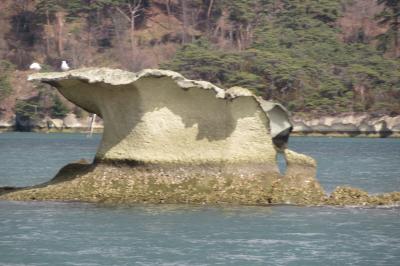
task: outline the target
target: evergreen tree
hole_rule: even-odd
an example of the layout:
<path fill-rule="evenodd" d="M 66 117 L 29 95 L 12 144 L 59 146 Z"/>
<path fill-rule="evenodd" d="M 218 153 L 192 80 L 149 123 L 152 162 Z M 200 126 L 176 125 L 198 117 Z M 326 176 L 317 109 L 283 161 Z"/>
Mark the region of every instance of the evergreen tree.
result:
<path fill-rule="evenodd" d="M 378 4 L 384 5 L 384 9 L 377 17 L 379 24 L 384 25 L 389 27 L 385 33 L 378 36 L 379 42 L 380 40 L 379 48 L 386 52 L 389 48 L 389 46 L 393 45 L 394 53 L 396 58 L 400 56 L 400 0 L 378 0 Z"/>
<path fill-rule="evenodd" d="M 69 110 L 57 95 L 55 95 L 53 99 L 53 105 L 51 111 L 51 115 L 54 117 L 58 118 L 62 118 L 66 116 L 69 111 Z"/>
<path fill-rule="evenodd" d="M 11 72 L 14 70 L 15 66 L 11 63 L 7 61 L 3 60 L 0 60 L 0 100 L 1 100 L 8 96 L 12 93 L 12 86 L 11 86 L 9 77 Z"/>

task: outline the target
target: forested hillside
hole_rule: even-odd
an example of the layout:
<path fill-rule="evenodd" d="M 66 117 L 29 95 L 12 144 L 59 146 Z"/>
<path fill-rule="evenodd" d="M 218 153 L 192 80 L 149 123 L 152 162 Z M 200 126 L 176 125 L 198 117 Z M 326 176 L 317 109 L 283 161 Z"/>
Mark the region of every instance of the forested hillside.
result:
<path fill-rule="evenodd" d="M 400 114 L 400 1 L 394 0 L 155 0 L 1 0 L 0 8 L 0 118 L 11 116 L 14 112 L 26 116 L 46 116 L 61 117 L 71 110 L 81 116 L 81 111 L 66 103 L 52 90 L 46 87 L 34 88 L 25 81 L 29 65 L 36 60 L 46 70 L 58 70 L 62 60 L 66 60 L 74 68 L 89 66 L 105 66 L 137 71 L 141 69 L 155 67 L 173 69 L 190 78 L 208 80 L 224 88 L 237 85 L 249 88 L 265 98 L 281 102 L 291 111 L 304 114 L 319 115 L 349 112 L 366 112 L 380 114 Z"/>

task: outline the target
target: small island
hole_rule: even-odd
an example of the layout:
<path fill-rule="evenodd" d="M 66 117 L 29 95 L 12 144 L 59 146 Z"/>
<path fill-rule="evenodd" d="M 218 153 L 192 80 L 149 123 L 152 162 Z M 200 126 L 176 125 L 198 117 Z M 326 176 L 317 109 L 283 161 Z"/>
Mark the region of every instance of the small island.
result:
<path fill-rule="evenodd" d="M 316 179 L 316 163 L 313 158 L 287 149 L 287 143 L 293 127 L 286 109 L 280 104 L 263 100 L 245 88 L 235 87 L 224 90 L 208 82 L 187 79 L 178 73 L 166 70 L 148 69 L 135 73 L 115 69 L 101 68 L 85 68 L 65 72 L 39 73 L 30 76 L 28 80 L 47 83 L 55 87 L 69 100 L 89 112 L 99 115 L 104 120 L 104 134 L 93 163 L 77 162 L 64 166 L 51 181 L 37 186 L 24 188 L 3 188 L 0 192 L 0 199 L 13 200 L 43 200 L 121 203 L 151 203 L 236 204 L 261 205 L 276 204 L 317 205 L 329 204 L 338 205 L 374 205 L 391 204 L 400 201 L 400 193 L 396 192 L 372 197 L 360 190 L 349 188 L 339 188 L 328 197 Z M 286 163 L 285 173 L 280 173 L 277 163 L 278 154 L 284 156 Z"/>

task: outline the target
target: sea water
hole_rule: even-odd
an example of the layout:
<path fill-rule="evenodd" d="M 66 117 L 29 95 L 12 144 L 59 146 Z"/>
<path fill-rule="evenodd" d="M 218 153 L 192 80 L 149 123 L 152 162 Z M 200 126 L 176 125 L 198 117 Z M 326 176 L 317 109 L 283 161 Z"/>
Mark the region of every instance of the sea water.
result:
<path fill-rule="evenodd" d="M 400 209 L 396 207 L 372 208 L 306 207 L 285 206 L 265 207 L 225 206 L 159 205 L 140 205 L 128 207 L 114 207 L 83 203 L 29 202 L 14 202 L 0 201 L 0 265 L 400 265 Z M 310 155 L 318 160 L 318 178 L 329 193 L 338 185 L 356 186 L 373 193 L 400 191 L 400 139 L 336 138 L 314 137 L 295 137 L 290 140 L 290 149 Z M 89 139 L 83 134 L 2 133 L 0 137 L 0 186 L 19 186 L 37 184 L 48 180 L 66 163 L 83 158 L 92 160 L 100 140 L 100 134 Z"/>

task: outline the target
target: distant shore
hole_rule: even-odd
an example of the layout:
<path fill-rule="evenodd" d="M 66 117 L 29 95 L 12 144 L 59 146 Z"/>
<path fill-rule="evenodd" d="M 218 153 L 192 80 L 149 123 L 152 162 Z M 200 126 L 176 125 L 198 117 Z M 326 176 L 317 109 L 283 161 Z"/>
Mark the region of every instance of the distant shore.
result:
<path fill-rule="evenodd" d="M 378 133 L 370 133 L 362 132 L 364 133 L 350 132 L 300 132 L 296 131 L 291 133 L 291 136 L 300 137 L 339 137 L 337 138 L 344 137 L 371 138 L 400 138 L 400 133 L 398 132 L 393 133 L 387 136 L 383 136 Z M 73 134 L 74 133 L 89 134 L 88 130 L 84 128 L 74 128 L 52 129 L 34 129 L 30 131 L 22 131 L 16 130 L 12 128 L 0 128 L 0 133 L 21 132 L 45 133 L 51 134 L 54 133 L 69 133 Z M 102 134 L 104 129 L 96 129 L 92 132 L 95 134 Z"/>
<path fill-rule="evenodd" d="M 311 132 L 313 133 L 305 132 L 292 132 L 291 134 L 292 138 L 293 136 L 300 137 L 324 137 L 343 138 L 347 137 L 368 138 L 400 138 L 400 133 L 393 133 L 387 136 L 381 136 L 380 134 L 376 133 L 364 133 L 344 132 Z"/>
<path fill-rule="evenodd" d="M 400 138 L 400 116 L 374 116 L 364 113 L 357 114 L 345 114 L 334 116 L 308 117 L 294 115 L 292 118 L 293 128 L 292 136 L 316 136 L 339 137 L 360 137 L 383 138 L 389 137 L 392 138 Z M 4 121 L 0 120 L 0 132 L 30 132 L 53 133 L 89 133 L 90 117 L 79 118 L 74 114 L 70 113 L 63 119 L 49 117 L 35 121 L 26 120 L 15 118 L 8 121 Z M 101 119 L 97 119 L 93 126 L 93 133 L 103 133 L 103 123 Z"/>
<path fill-rule="evenodd" d="M 375 116 L 365 113 L 359 113 L 357 114 L 344 114 L 333 116 L 309 117 L 293 116 L 292 121 L 294 125 L 292 135 L 323 136 L 346 137 L 378 137 L 382 138 L 391 137 L 400 137 L 400 116 L 388 116 L 390 115 Z"/>

